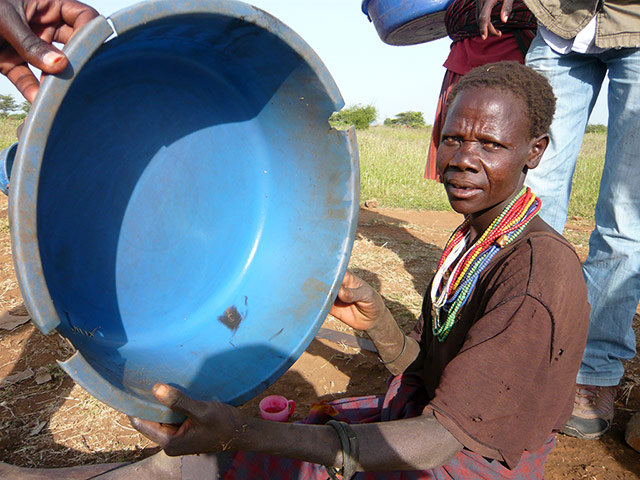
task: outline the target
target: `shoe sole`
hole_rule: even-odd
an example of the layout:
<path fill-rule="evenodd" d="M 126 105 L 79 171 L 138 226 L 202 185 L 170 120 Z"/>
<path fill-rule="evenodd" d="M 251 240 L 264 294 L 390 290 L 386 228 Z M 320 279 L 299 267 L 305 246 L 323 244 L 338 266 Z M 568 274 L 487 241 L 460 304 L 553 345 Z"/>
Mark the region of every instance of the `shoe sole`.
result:
<path fill-rule="evenodd" d="M 608 425 L 606 429 L 600 432 L 592 433 L 585 433 L 577 429 L 565 425 L 565 426 L 561 431 L 561 433 L 575 438 L 587 440 L 594 440 L 600 438 L 610 431 L 611 425 Z"/>

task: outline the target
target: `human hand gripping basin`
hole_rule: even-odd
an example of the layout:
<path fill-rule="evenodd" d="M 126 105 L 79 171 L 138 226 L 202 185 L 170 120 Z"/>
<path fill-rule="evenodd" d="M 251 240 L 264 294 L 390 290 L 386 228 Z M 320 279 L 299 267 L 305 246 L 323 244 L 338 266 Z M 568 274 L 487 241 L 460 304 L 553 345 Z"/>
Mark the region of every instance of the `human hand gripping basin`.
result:
<path fill-rule="evenodd" d="M 332 305 L 348 263 L 355 233 L 359 200 L 359 165 L 354 131 L 335 131 L 328 125 L 328 117 L 344 103 L 330 73 L 310 47 L 297 34 L 270 15 L 247 4 L 230 0 L 177 2 L 156 0 L 121 10 L 108 19 L 99 16 L 79 32 L 65 48 L 71 65 L 62 75 L 46 77 L 24 128 L 11 173 L 9 194 L 14 262 L 25 303 L 39 329 L 47 334 L 56 328 L 77 350 L 61 367 L 98 399 L 129 415 L 160 422 L 175 422 L 183 419 L 157 402 L 150 391 L 153 383 L 162 382 L 177 386 L 196 398 L 240 404 L 257 395 L 289 368 L 310 343 Z"/>

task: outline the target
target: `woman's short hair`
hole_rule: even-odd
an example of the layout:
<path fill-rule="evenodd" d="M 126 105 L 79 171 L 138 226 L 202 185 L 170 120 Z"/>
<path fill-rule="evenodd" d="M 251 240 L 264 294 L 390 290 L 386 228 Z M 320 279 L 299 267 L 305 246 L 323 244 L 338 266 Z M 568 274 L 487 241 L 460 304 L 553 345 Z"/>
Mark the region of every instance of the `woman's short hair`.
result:
<path fill-rule="evenodd" d="M 488 88 L 511 92 L 516 97 L 521 99 L 525 104 L 530 122 L 530 138 L 536 138 L 549 132 L 549 128 L 553 118 L 556 100 L 551 87 L 546 78 L 530 68 L 514 61 L 503 61 L 477 67 L 468 72 L 452 89 L 447 100 L 447 108 L 452 104 L 458 94 L 465 90 L 477 88 Z"/>

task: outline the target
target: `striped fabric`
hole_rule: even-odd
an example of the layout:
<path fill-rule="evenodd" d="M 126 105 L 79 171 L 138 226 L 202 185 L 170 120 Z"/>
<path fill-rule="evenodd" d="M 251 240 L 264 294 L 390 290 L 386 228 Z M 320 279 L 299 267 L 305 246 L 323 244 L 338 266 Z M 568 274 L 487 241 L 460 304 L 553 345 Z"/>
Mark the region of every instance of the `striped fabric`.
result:
<path fill-rule="evenodd" d="M 448 35 L 455 42 L 459 41 L 465 38 L 479 36 L 479 29 L 476 20 L 476 0 L 458 0 L 450 4 L 445 14 L 445 23 Z M 530 44 L 534 37 L 536 32 L 537 24 L 535 17 L 528 9 L 521 0 L 514 0 L 511 14 L 506 24 L 503 24 L 500 18 L 500 11 L 502 7 L 502 1 L 497 2 L 492 11 L 491 20 L 494 25 L 500 30 L 504 32 L 509 32 L 518 31 L 523 34 Z"/>
<path fill-rule="evenodd" d="M 391 379 L 386 395 L 342 399 L 329 403 L 322 403 L 312 406 L 309 417 L 303 423 L 323 424 L 332 418 L 352 424 L 394 420 L 419 416 L 428 402 L 421 375 L 413 373 L 400 375 Z M 465 449 L 450 461 L 438 468 L 426 471 L 416 471 L 362 472 L 355 475 L 353 480 L 531 480 L 543 478 L 544 462 L 555 444 L 555 438 L 553 434 L 538 452 L 524 453 L 516 469 L 510 470 L 497 461 L 491 461 Z M 224 476 L 224 480 L 326 480 L 328 476 L 324 466 L 269 455 L 247 452 L 237 452 L 234 457 L 231 467 Z"/>

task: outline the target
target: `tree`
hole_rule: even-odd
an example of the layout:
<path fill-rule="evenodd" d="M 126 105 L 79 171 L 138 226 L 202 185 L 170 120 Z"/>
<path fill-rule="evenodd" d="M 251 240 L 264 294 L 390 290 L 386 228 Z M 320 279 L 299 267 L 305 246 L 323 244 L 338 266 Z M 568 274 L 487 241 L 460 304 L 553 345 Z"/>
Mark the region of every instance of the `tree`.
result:
<path fill-rule="evenodd" d="M 330 117 L 329 121 L 332 126 L 347 126 L 354 125 L 356 129 L 366 129 L 377 119 L 377 109 L 371 105 L 364 106 L 360 104 L 356 104 L 344 108 L 340 111 L 335 113 Z"/>
<path fill-rule="evenodd" d="M 26 116 L 29 112 L 31 107 L 31 103 L 29 101 L 25 100 L 20 104 L 20 108 L 23 114 L 24 113 Z"/>
<path fill-rule="evenodd" d="M 419 127 L 423 127 L 426 125 L 423 116 L 423 112 L 413 111 L 406 111 L 395 115 L 394 119 L 386 118 L 383 125 L 392 126 L 402 126 L 414 128 Z"/>
<path fill-rule="evenodd" d="M 0 118 L 6 119 L 10 114 L 18 108 L 18 106 L 13 96 L 11 95 L 0 95 Z"/>

